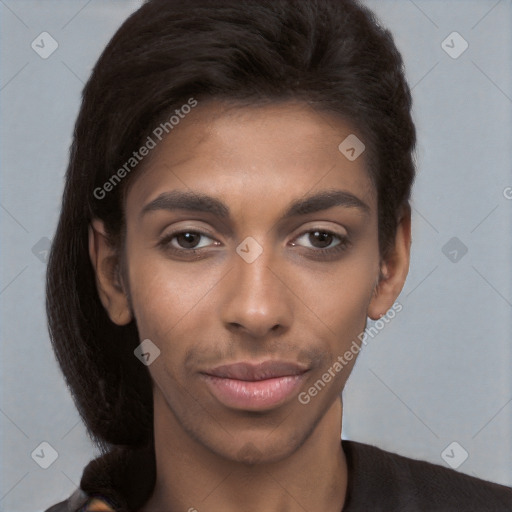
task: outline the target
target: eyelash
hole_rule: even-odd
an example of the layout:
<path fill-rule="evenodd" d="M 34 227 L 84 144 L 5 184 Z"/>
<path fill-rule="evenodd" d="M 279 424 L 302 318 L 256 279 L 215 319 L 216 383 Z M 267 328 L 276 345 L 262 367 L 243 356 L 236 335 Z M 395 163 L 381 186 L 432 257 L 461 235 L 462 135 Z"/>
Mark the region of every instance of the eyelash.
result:
<path fill-rule="evenodd" d="M 341 235 L 327 229 L 317 229 L 313 228 L 303 232 L 296 237 L 291 245 L 301 247 L 310 253 L 311 256 L 318 259 L 328 259 L 337 255 L 345 251 L 349 248 L 350 244 L 349 238 L 345 235 Z M 193 234 L 212 239 L 208 234 L 198 230 L 181 230 L 164 236 L 157 244 L 165 251 L 178 256 L 201 257 L 201 248 L 177 248 L 172 246 L 171 243 L 177 236 L 185 234 Z M 306 235 L 316 233 L 316 232 L 334 237 L 340 241 L 332 247 L 324 248 L 314 248 L 301 246 L 294 242 Z"/>

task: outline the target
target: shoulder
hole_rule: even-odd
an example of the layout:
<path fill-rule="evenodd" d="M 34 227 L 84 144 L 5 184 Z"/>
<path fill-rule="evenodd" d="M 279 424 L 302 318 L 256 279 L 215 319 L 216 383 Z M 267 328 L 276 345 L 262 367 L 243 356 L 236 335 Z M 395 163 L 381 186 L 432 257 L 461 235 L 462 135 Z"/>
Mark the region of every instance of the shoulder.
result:
<path fill-rule="evenodd" d="M 58 503 L 45 510 L 45 512 L 75 512 L 79 510 L 84 508 L 89 498 L 82 490 L 78 489 L 66 500 Z"/>
<path fill-rule="evenodd" d="M 66 500 L 56 504 L 49 508 L 44 512 L 115 512 L 115 509 L 103 499 L 88 497 L 83 491 L 77 490 L 71 497 Z"/>
<path fill-rule="evenodd" d="M 57 504 L 56 504 L 45 510 L 45 512 L 67 512 L 69 511 L 68 504 L 68 500 L 66 500 Z"/>
<path fill-rule="evenodd" d="M 137 510 L 147 501 L 153 489 L 156 473 L 154 450 L 152 445 L 138 447 L 114 447 L 108 452 L 88 463 L 83 472 L 79 488 L 69 499 L 56 504 L 44 512 L 111 512 L 115 510 Z"/>
<path fill-rule="evenodd" d="M 346 455 L 349 468 L 349 487 L 347 495 L 347 511 L 359 510 L 359 502 L 363 503 L 363 507 L 376 506 L 375 510 L 399 510 L 410 511 L 418 510 L 447 511 L 452 510 L 479 511 L 512 511 L 512 489 L 501 485 L 483 480 L 434 464 L 409 458 L 368 445 L 351 441 L 343 441 L 343 449 Z"/>

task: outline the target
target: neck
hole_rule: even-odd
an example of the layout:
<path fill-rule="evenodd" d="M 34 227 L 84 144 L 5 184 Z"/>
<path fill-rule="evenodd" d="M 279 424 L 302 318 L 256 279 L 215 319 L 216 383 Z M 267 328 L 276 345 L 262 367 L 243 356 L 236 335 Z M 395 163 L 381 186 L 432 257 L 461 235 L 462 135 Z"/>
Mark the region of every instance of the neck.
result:
<path fill-rule="evenodd" d="M 306 510 L 322 510 L 326 512 L 339 512 L 344 502 L 347 483 L 347 467 L 341 444 L 341 426 L 342 408 L 341 399 L 336 401 L 315 427 L 307 439 L 289 456 L 277 462 L 248 464 L 223 457 L 193 439 L 177 422 L 162 396 L 155 395 L 155 446 L 157 477 L 153 494 L 141 512 L 171 511 L 208 512 L 255 511 L 278 512 L 302 512 Z"/>

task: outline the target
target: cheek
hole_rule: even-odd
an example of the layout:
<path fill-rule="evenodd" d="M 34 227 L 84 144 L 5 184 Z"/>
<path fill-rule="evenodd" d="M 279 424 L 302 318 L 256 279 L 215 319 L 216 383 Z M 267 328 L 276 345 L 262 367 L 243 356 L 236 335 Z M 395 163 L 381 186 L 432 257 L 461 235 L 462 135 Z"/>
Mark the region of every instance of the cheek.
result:
<path fill-rule="evenodd" d="M 148 338 L 153 340 L 162 350 L 165 340 L 176 336 L 178 332 L 182 332 L 185 326 L 189 329 L 198 323 L 193 320 L 203 313 L 202 309 L 208 301 L 207 293 L 213 289 L 222 276 L 221 268 L 198 268 L 201 264 L 191 271 L 189 264 L 177 264 L 168 260 L 152 251 L 140 252 L 132 251 L 129 263 L 129 277 L 131 298 L 135 317 L 141 339 Z"/>
<path fill-rule="evenodd" d="M 365 255 L 359 252 L 341 261 L 330 270 L 319 274 L 305 272 L 301 283 L 299 296 L 304 297 L 304 302 L 329 329 L 339 339 L 345 339 L 363 330 L 366 321 L 368 308 L 378 276 L 378 258 Z"/>
<path fill-rule="evenodd" d="M 209 332 L 218 332 L 220 319 L 215 318 L 215 313 L 232 290 L 227 284 L 233 277 L 226 275 L 230 265 L 218 260 L 205 260 L 192 263 L 171 261 L 153 248 L 140 248 L 127 242 L 128 274 L 132 304 L 141 340 L 150 338 L 164 353 L 172 345 L 174 362 L 179 360 L 179 354 L 187 348 L 187 340 L 196 344 Z M 324 350 L 337 354 L 364 329 L 368 305 L 378 273 L 378 247 L 370 241 L 360 244 L 337 263 L 321 263 L 298 259 L 293 263 L 283 260 L 274 268 L 293 293 L 283 294 L 283 300 L 290 300 L 289 306 L 294 310 L 292 330 L 306 332 L 313 339 L 325 339 Z M 177 339 L 180 343 L 169 343 Z"/>

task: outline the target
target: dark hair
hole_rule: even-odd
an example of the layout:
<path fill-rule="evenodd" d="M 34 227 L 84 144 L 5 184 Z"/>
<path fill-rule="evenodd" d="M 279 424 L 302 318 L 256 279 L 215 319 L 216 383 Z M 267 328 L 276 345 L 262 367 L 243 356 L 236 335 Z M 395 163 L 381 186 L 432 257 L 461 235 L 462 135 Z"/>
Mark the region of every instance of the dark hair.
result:
<path fill-rule="evenodd" d="M 385 254 L 394 238 L 400 208 L 407 207 L 414 175 L 415 128 L 411 118 L 411 95 L 404 77 L 403 62 L 390 33 L 379 25 L 371 12 L 352 0 L 149 0 L 125 21 L 101 55 L 84 90 L 82 103 L 74 132 L 60 218 L 53 243 L 47 272 L 47 310 L 51 339 L 59 363 L 90 436 L 104 450 L 113 445 L 142 445 L 152 440 L 152 392 L 150 374 L 132 353 L 140 342 L 135 321 L 120 328 L 110 320 L 99 299 L 88 251 L 88 227 L 92 218 L 102 218 L 113 243 L 118 243 L 124 227 L 123 190 L 136 172 L 133 172 L 101 199 L 93 192 L 104 185 L 132 156 L 159 122 L 193 98 L 198 102 L 217 100 L 231 105 L 294 101 L 305 102 L 318 111 L 329 112 L 350 121 L 366 143 L 371 178 L 378 194 L 379 240 L 381 254 Z"/>

